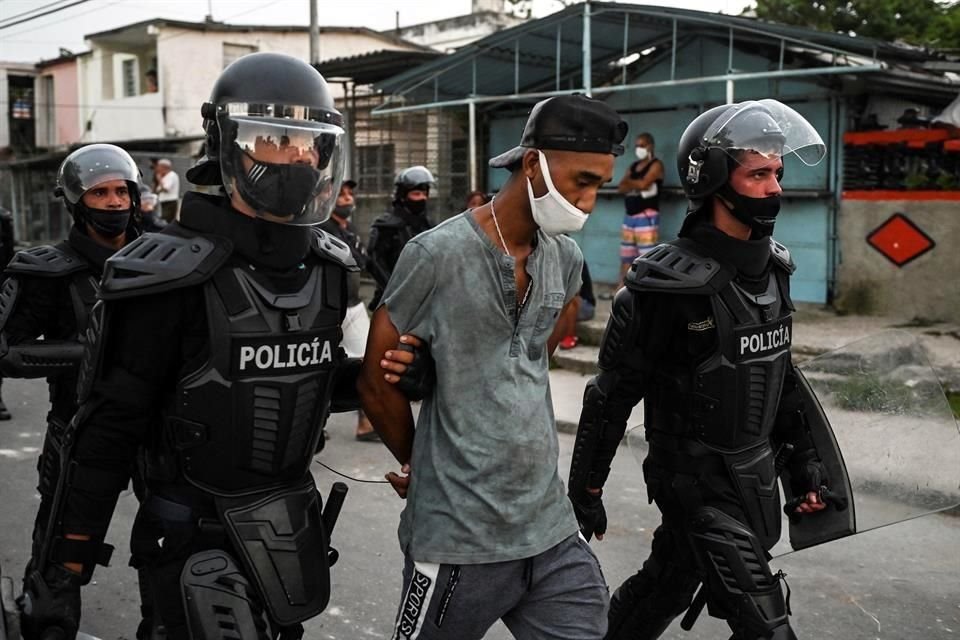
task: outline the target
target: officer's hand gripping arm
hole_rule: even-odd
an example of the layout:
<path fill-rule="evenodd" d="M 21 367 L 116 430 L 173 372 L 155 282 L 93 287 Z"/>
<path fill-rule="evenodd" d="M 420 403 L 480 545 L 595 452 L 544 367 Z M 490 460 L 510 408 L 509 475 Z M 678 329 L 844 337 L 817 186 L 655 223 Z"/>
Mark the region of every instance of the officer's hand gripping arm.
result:
<path fill-rule="evenodd" d="M 394 372 L 395 381 L 388 373 L 387 379 L 392 382 L 412 401 L 421 401 L 432 391 L 435 384 L 435 369 L 434 362 L 430 354 L 429 346 L 413 336 L 402 336 L 401 341 L 397 348 L 400 353 L 394 356 L 395 361 L 388 361 L 388 369 Z M 397 371 L 395 362 L 399 362 L 406 367 L 402 373 Z M 410 362 L 402 362 L 408 359 Z"/>
<path fill-rule="evenodd" d="M 433 360 L 430 356 L 428 346 L 414 336 L 405 335 L 394 349 L 386 352 L 383 357 L 384 362 L 382 366 L 386 380 L 394 385 L 411 401 L 420 401 L 432 390 L 435 381 Z M 348 358 L 338 367 L 334 390 L 331 399 L 331 414 L 359 410 L 361 402 L 357 387 L 357 381 L 362 369 L 362 358 Z"/>

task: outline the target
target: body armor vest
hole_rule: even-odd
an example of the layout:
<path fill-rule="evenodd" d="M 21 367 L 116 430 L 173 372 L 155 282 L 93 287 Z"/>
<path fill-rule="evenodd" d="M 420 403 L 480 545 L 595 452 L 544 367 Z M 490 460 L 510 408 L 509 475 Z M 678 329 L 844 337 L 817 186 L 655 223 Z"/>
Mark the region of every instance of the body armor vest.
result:
<path fill-rule="evenodd" d="M 758 535 L 765 548 L 770 548 L 780 537 L 780 503 L 772 435 L 784 377 L 789 367 L 792 323 L 788 284 L 790 269 L 776 257 L 760 282 L 762 286 L 749 289 L 733 274 L 723 275 L 719 264 L 689 252 L 689 244 L 681 240 L 675 245 L 662 245 L 641 258 L 673 265 L 661 268 L 667 280 L 650 285 L 654 288 L 671 288 L 678 294 L 707 294 L 717 337 L 715 351 L 695 364 L 681 363 L 653 372 L 645 399 L 645 424 L 651 460 L 675 471 L 694 474 L 722 472 L 716 481 L 726 478 L 738 492 L 747 522 Z M 680 266 L 690 282 L 670 287 L 669 270 Z M 699 281 L 689 275 L 698 273 L 710 273 Z"/>
<path fill-rule="evenodd" d="M 785 304 L 776 272 L 767 274 L 767 288 L 761 295 L 750 294 L 735 279 L 709 299 L 718 337 L 716 351 L 690 370 L 661 373 L 655 376 L 654 388 L 648 392 L 646 405 L 648 429 L 664 431 L 674 436 L 692 438 L 717 451 L 736 452 L 769 441 L 784 376 L 788 365 L 792 330 L 790 308 Z"/>
<path fill-rule="evenodd" d="M 179 473 L 191 484 L 216 496 L 251 494 L 296 483 L 306 476 L 326 419 L 335 368 L 342 361 L 340 320 L 342 269 L 332 264 L 313 262 L 303 285 L 298 291 L 279 293 L 250 267 L 225 265 L 203 285 L 210 340 L 209 358 L 202 366 L 180 378 L 165 417 L 164 440 L 179 460 Z"/>
<path fill-rule="evenodd" d="M 709 297 L 717 338 L 716 350 L 691 368 L 687 365 L 655 372 L 646 396 L 646 429 L 676 437 L 695 439 L 714 451 L 731 453 L 747 449 L 769 441 L 773 426 L 783 380 L 788 366 L 792 331 L 791 306 L 788 295 L 787 272 L 772 267 L 763 278 L 765 286 L 761 293 L 751 293 L 734 277 Z"/>

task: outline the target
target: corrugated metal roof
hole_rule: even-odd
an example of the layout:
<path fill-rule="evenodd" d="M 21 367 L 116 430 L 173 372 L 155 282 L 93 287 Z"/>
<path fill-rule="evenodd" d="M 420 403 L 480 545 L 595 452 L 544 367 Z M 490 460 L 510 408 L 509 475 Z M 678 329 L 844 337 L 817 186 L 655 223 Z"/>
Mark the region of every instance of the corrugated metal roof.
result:
<path fill-rule="evenodd" d="M 776 59 L 781 48 L 810 53 L 828 53 L 835 65 L 855 65 L 873 62 L 922 70 L 919 64 L 939 57 L 921 49 L 872 39 L 825 32 L 742 17 L 663 7 L 606 2 L 590 2 L 591 78 L 594 87 L 612 83 L 618 84 L 623 68 L 615 64 L 625 56 L 657 46 L 659 53 L 696 37 L 710 37 L 726 41 L 732 36 L 735 47 L 763 51 Z M 407 105 L 463 99 L 472 95 L 500 96 L 573 89 L 583 86 L 582 63 L 584 4 L 576 4 L 549 16 L 501 31 L 462 48 L 455 53 L 420 66 L 378 83 L 375 87 L 395 96 L 393 102 Z"/>
<path fill-rule="evenodd" d="M 324 61 L 317 65 L 317 68 L 326 79 L 349 78 L 357 84 L 363 85 L 376 83 L 396 75 L 416 66 L 445 55 L 438 51 L 414 51 L 378 50 L 352 56 L 336 58 Z"/>

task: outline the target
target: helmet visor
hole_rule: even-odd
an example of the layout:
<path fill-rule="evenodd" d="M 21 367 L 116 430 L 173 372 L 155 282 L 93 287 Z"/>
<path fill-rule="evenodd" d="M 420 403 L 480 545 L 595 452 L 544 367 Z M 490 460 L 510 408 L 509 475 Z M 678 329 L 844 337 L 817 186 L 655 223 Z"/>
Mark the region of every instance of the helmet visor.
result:
<path fill-rule="evenodd" d="M 341 149 L 345 137 L 343 129 L 336 125 L 318 121 L 231 113 L 229 104 L 226 109 L 219 110 L 217 120 L 221 135 L 221 167 L 226 191 L 232 196 L 236 193 L 261 217 L 272 222 L 296 225 L 311 225 L 325 221 L 334 207 L 343 172 L 343 155 Z"/>
<path fill-rule="evenodd" d="M 826 146 L 814 127 L 802 116 L 790 107 L 776 100 L 764 99 L 757 101 L 749 101 L 733 105 L 718 118 L 705 133 L 704 142 L 707 147 L 723 149 L 728 155 L 742 164 L 747 158 L 752 163 L 760 162 L 759 155 L 768 162 L 790 154 L 795 154 L 805 165 L 814 166 L 822 160 L 826 152 Z"/>

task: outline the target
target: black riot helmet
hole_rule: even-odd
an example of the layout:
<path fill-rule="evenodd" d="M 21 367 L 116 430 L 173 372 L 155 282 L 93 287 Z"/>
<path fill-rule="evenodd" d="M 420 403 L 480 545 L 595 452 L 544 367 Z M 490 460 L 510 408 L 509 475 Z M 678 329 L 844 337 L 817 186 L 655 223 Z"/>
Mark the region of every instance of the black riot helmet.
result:
<path fill-rule="evenodd" d="M 115 237 L 124 231 L 138 235 L 140 208 L 139 184 L 141 173 L 136 163 L 128 153 L 119 147 L 108 144 L 92 144 L 80 148 L 68 155 L 59 167 L 54 195 L 63 198 L 77 225 L 82 228 L 89 224 L 105 237 Z M 127 184 L 131 205 L 129 210 L 100 210 L 87 207 L 82 200 L 84 194 L 95 186 L 115 180 L 124 180 Z M 116 217 L 124 215 L 122 226 Z"/>
<path fill-rule="evenodd" d="M 241 57 L 224 69 L 214 86 L 209 101 L 201 107 L 206 135 L 206 156 L 187 172 L 188 179 L 196 184 L 222 185 L 229 196 L 237 194 L 262 218 L 274 222 L 296 225 L 316 224 L 327 219 L 335 203 L 343 172 L 343 117 L 337 110 L 326 82 L 319 72 L 305 61 L 280 53 L 255 53 Z"/>
<path fill-rule="evenodd" d="M 691 203 L 691 209 L 699 208 L 705 199 L 714 194 L 727 184 L 733 163 L 743 163 L 747 157 L 758 157 L 769 161 L 792 153 L 808 166 L 818 164 L 825 154 L 826 147 L 816 130 L 797 112 L 776 100 L 764 99 L 714 107 L 694 119 L 682 134 L 678 147 L 677 163 L 681 184 Z"/>
<path fill-rule="evenodd" d="M 395 179 L 395 199 L 399 201 L 404 200 L 406 195 L 411 191 L 417 190 L 421 190 L 429 193 L 430 189 L 436 186 L 436 182 L 431 172 L 425 167 L 421 165 L 416 165 L 404 169 L 398 173 Z"/>

